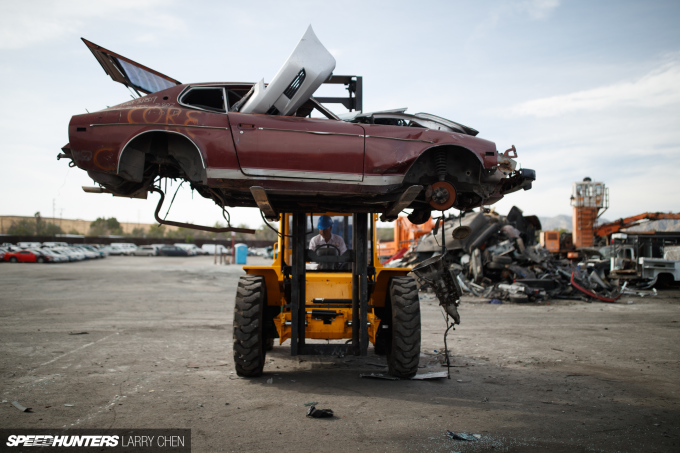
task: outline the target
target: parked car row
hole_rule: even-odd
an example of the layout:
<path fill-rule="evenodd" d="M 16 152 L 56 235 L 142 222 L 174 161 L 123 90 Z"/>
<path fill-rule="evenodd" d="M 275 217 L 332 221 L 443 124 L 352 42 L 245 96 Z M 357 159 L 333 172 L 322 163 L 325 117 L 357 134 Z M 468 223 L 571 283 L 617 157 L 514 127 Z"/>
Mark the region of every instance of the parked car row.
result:
<path fill-rule="evenodd" d="M 153 245 L 138 246 L 132 254 L 135 256 L 196 256 L 197 254 L 195 250 L 190 249 L 187 247 L 182 247 L 178 245 L 155 244 Z"/>
<path fill-rule="evenodd" d="M 157 244 L 137 246 L 133 243 L 113 243 L 109 245 L 96 245 L 86 244 L 70 245 L 64 242 L 23 242 L 15 245 L 6 243 L 0 246 L 0 262 L 4 261 L 11 262 L 52 263 L 78 261 L 86 259 L 104 258 L 109 255 L 144 256 L 186 256 L 207 255 L 211 254 L 209 250 L 200 248 L 194 244 L 177 243 L 173 245 L 163 244 Z"/>
<path fill-rule="evenodd" d="M 163 244 L 157 244 L 137 246 L 130 248 L 129 245 L 123 246 L 119 244 L 117 252 L 113 254 L 123 254 L 133 256 L 187 256 L 208 255 L 209 252 L 198 247 L 194 244 L 177 243 L 173 245 Z M 120 253 L 119 250 L 125 250 L 124 252 Z M 113 246 L 117 244 L 112 244 Z"/>
<path fill-rule="evenodd" d="M 78 261 L 89 259 L 105 258 L 107 254 L 103 247 L 98 245 L 69 245 L 65 243 L 20 243 L 18 244 L 3 244 L 0 248 L 0 261 L 16 263 L 22 262 L 33 263 L 56 263 Z"/>

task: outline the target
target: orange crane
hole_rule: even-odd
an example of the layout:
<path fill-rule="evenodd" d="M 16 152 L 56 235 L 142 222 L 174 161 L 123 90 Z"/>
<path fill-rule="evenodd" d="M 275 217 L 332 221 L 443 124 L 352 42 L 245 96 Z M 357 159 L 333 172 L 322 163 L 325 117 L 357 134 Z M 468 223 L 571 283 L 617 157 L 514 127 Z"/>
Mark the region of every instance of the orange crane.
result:
<path fill-rule="evenodd" d="M 561 243 L 559 231 L 541 231 L 540 236 L 540 244 L 549 251 L 555 253 L 562 253 L 571 252 L 567 254 L 577 256 L 575 249 L 594 246 L 596 238 L 603 237 L 607 238 L 612 234 L 624 229 L 638 225 L 643 220 L 680 219 L 680 214 L 653 212 L 648 212 L 618 220 L 597 226 L 596 221 L 609 208 L 609 196 L 608 189 L 602 182 L 594 182 L 587 176 L 583 181 L 573 183 L 571 199 L 571 204 L 573 208 L 572 223 L 571 243 Z"/>
<path fill-rule="evenodd" d="M 680 219 L 680 213 L 674 213 L 647 212 L 641 214 L 617 220 L 613 222 L 607 223 L 599 226 L 594 229 L 594 234 L 599 237 L 607 237 L 623 229 L 630 228 L 639 224 L 644 220 Z"/>

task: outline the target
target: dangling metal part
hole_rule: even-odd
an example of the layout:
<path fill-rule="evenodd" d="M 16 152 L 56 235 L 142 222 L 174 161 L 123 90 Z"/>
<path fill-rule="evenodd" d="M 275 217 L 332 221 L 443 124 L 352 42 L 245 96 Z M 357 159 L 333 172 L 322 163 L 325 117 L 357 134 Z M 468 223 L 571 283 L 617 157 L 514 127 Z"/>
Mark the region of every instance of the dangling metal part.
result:
<path fill-rule="evenodd" d="M 164 192 L 159 187 L 152 187 L 148 190 L 151 192 L 156 192 L 160 194 L 160 199 L 156 208 L 154 215 L 157 222 L 162 225 L 167 225 L 179 227 L 212 232 L 216 233 L 229 232 L 235 232 L 249 234 L 255 234 L 256 231 L 252 229 L 227 227 L 223 228 L 209 227 L 181 222 L 167 221 L 160 218 L 159 215 L 165 196 Z"/>
<path fill-rule="evenodd" d="M 274 209 L 271 204 L 264 188 L 258 186 L 254 186 L 250 188 L 250 190 L 256 203 L 266 219 L 270 221 L 278 221 L 279 215 Z"/>
<path fill-rule="evenodd" d="M 460 288 L 457 280 L 449 268 L 450 263 L 446 257 L 448 256 L 444 254 L 427 259 L 413 268 L 412 271 L 419 279 L 431 285 L 440 303 L 446 311 L 454 320 L 455 324 L 460 324 L 460 316 L 457 310 L 462 292 Z"/>
<path fill-rule="evenodd" d="M 452 237 L 457 240 L 461 240 L 466 238 L 472 233 L 472 229 L 468 226 L 460 226 L 455 228 L 452 232 Z"/>
<path fill-rule="evenodd" d="M 381 221 L 388 222 L 396 220 L 400 212 L 411 204 L 422 190 L 422 186 L 418 185 L 413 185 L 408 188 L 400 197 L 396 202 L 389 206 L 387 210 L 380 218 Z"/>

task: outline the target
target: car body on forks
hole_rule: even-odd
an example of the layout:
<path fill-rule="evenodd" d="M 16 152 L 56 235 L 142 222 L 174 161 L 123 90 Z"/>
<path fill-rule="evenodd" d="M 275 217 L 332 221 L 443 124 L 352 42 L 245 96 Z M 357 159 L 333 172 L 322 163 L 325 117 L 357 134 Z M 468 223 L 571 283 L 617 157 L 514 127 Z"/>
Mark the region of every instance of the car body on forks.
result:
<path fill-rule="evenodd" d="M 379 212 L 392 219 L 404 208 L 414 209 L 412 220 L 428 219 L 430 210 L 467 209 L 496 202 L 509 192 L 530 188 L 536 174 L 531 170 L 517 170 L 514 147 L 502 154 L 493 142 L 476 137 L 476 130 L 430 114 L 407 115 L 404 109 L 370 113 L 356 113 L 344 121 L 311 96 L 320 84 L 335 77 L 345 78 L 351 95 L 360 76 L 331 76 L 335 63 L 310 28 L 294 52 L 268 86 L 260 83 L 206 83 L 184 84 L 89 42 L 83 40 L 112 78 L 146 95 L 99 111 L 72 116 L 69 126 L 69 142 L 60 156 L 70 158 L 107 192 L 132 197 L 145 195 L 159 178 L 180 178 L 189 182 L 192 188 L 221 207 L 236 206 L 258 206 L 271 219 L 279 212 L 304 211 Z"/>

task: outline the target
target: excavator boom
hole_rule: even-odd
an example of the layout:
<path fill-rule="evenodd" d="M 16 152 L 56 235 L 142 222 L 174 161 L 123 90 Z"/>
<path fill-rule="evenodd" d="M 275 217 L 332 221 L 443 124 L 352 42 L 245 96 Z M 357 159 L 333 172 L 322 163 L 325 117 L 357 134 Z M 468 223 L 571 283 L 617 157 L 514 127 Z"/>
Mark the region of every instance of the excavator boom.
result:
<path fill-rule="evenodd" d="M 638 225 L 643 220 L 653 220 L 676 219 L 680 219 L 680 213 L 671 213 L 647 212 L 635 216 L 624 218 L 608 223 L 596 227 L 594 231 L 595 235 L 599 237 L 606 237 L 623 229 L 632 227 Z"/>

